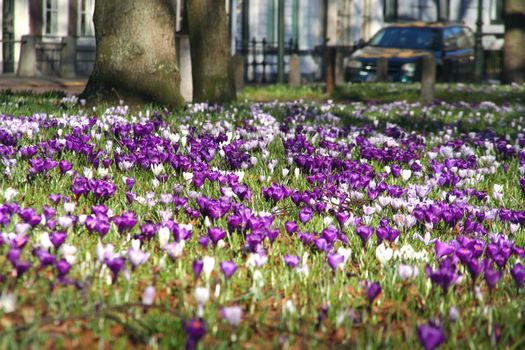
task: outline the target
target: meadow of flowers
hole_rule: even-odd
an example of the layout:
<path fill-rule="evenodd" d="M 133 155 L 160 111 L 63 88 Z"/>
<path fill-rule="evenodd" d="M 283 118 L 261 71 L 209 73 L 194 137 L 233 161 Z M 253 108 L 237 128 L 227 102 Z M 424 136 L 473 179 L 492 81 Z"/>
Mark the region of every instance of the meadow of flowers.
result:
<path fill-rule="evenodd" d="M 53 112 L 38 112 L 38 105 L 14 99 L 3 104 L 0 124 L 0 348 L 37 346 L 53 348 L 87 347 L 218 348 L 330 348 L 354 346 L 372 348 L 525 348 L 524 292 L 525 274 L 525 109 L 521 104 L 466 103 L 422 105 L 404 102 L 384 104 L 284 102 L 212 106 L 197 103 L 177 112 L 159 109 L 130 110 L 127 106 L 88 108 L 74 98 L 62 99 Z"/>

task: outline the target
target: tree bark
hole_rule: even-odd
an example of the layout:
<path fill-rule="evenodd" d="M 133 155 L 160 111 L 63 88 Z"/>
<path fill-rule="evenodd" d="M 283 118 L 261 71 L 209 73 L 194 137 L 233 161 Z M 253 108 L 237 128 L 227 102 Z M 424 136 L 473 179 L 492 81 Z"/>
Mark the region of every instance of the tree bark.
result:
<path fill-rule="evenodd" d="M 521 0 L 504 0 L 504 18 L 505 32 L 503 54 L 503 83 L 525 83 L 525 51 L 524 47 L 525 39 L 525 1 Z"/>
<path fill-rule="evenodd" d="M 186 10 L 187 22 L 190 40 L 192 68 L 193 98 L 194 102 L 203 102 L 220 103 L 233 101 L 236 97 L 232 64 L 231 63 L 230 42 L 229 23 L 224 0 L 186 0 Z"/>
<path fill-rule="evenodd" d="M 139 104 L 154 102 L 172 106 L 183 105 L 183 100 L 179 92 L 180 82 L 180 75 L 176 57 L 175 34 L 175 13 L 169 0 L 96 0 L 93 20 L 95 26 L 96 48 L 96 60 L 94 69 L 83 92 L 82 97 L 94 102 L 113 102 L 122 100 L 130 104 Z"/>

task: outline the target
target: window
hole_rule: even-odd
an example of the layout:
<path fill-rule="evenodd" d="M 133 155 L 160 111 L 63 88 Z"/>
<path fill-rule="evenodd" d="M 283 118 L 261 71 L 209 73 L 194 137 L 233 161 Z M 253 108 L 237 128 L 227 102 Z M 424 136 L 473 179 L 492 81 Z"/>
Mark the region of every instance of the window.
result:
<path fill-rule="evenodd" d="M 58 29 L 58 0 L 44 0 L 44 35 L 57 35 Z"/>
<path fill-rule="evenodd" d="M 396 21 L 398 18 L 398 0 L 384 0 L 383 7 L 383 12 L 384 20 L 385 22 L 389 22 Z"/>
<path fill-rule="evenodd" d="M 504 0 L 491 0 L 490 5 L 490 22 L 493 24 L 501 24 L 503 21 L 503 4 Z"/>
<path fill-rule="evenodd" d="M 94 28 L 92 18 L 93 13 L 93 9 L 92 4 L 93 0 L 79 0 L 79 4 L 78 8 L 79 12 L 79 31 L 78 29 L 79 36 L 94 36 Z"/>

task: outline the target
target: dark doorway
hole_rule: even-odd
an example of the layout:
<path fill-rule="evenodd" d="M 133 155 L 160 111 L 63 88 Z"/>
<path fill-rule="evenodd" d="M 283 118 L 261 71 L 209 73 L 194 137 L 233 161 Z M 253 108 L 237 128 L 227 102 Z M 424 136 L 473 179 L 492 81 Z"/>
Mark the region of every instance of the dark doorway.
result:
<path fill-rule="evenodd" d="M 14 53 L 14 0 L 4 0 L 2 8 L 2 47 L 3 69 L 3 73 L 14 73 L 15 70 Z"/>

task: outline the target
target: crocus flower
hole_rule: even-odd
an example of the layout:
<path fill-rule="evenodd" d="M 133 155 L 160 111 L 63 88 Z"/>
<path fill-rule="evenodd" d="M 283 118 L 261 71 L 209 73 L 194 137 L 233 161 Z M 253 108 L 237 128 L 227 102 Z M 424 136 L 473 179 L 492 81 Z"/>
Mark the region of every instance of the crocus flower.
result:
<path fill-rule="evenodd" d="M 203 269 L 203 261 L 198 259 L 195 259 L 193 262 L 192 266 L 195 278 L 198 279 L 200 276 Z"/>
<path fill-rule="evenodd" d="M 485 270 L 484 274 L 485 280 L 488 286 L 491 291 L 495 288 L 497 284 L 503 275 L 501 271 L 494 269 L 489 265 Z"/>
<path fill-rule="evenodd" d="M 302 223 L 306 223 L 312 219 L 314 212 L 310 207 L 304 207 L 300 210 L 299 215 L 299 219 Z"/>
<path fill-rule="evenodd" d="M 155 297 L 155 293 L 156 294 L 154 286 L 150 285 L 145 288 L 145 289 L 142 296 L 142 304 L 145 306 L 149 306 L 153 305 Z"/>
<path fill-rule="evenodd" d="M 445 337 L 442 329 L 441 328 L 430 323 L 419 326 L 417 329 L 417 334 L 420 342 L 425 350 L 433 350 L 440 346 L 445 340 Z"/>
<path fill-rule="evenodd" d="M 208 235 L 214 244 L 217 244 L 217 242 L 225 237 L 225 233 L 222 229 L 217 227 L 213 227 L 208 229 Z"/>
<path fill-rule="evenodd" d="M 525 282 L 525 267 L 522 263 L 518 263 L 514 265 L 510 271 L 511 274 L 516 284 L 517 288 L 522 288 Z"/>
<path fill-rule="evenodd" d="M 195 319 L 184 322 L 184 326 L 186 333 L 186 339 L 185 350 L 192 350 L 196 349 L 198 342 L 203 338 L 206 333 L 206 325 L 202 319 Z"/>
<path fill-rule="evenodd" d="M 374 232 L 372 228 L 364 225 L 361 225 L 357 227 L 356 232 L 362 240 L 363 246 L 366 246 L 366 244 Z"/>
<path fill-rule="evenodd" d="M 175 242 L 168 244 L 165 245 L 164 248 L 170 257 L 170 258 L 175 259 L 176 259 L 183 255 L 184 241 L 180 241 L 182 242 Z"/>
<path fill-rule="evenodd" d="M 341 255 L 336 253 L 334 254 L 330 254 L 330 252 L 327 256 L 328 263 L 334 272 L 335 271 L 338 269 L 339 265 L 343 263 L 344 261 L 344 257 Z"/>
<path fill-rule="evenodd" d="M 128 258 L 134 269 L 145 263 L 148 259 L 149 257 L 149 253 L 143 252 L 140 248 L 136 249 L 131 247 L 128 251 Z"/>
<path fill-rule="evenodd" d="M 289 221 L 285 223 L 285 228 L 288 234 L 291 235 L 296 232 L 297 232 L 298 228 L 298 226 L 296 222 L 294 221 Z"/>
<path fill-rule="evenodd" d="M 226 307 L 222 308 L 220 312 L 221 316 L 225 319 L 228 324 L 235 327 L 239 325 L 242 319 L 242 313 L 243 315 L 242 308 L 239 306 L 229 306 L 231 307 Z"/>
<path fill-rule="evenodd" d="M 210 277 L 212 271 L 213 271 L 215 264 L 215 258 L 213 257 L 208 256 L 204 256 L 202 260 L 203 265 L 202 270 L 204 273 L 206 279 L 207 281 Z"/>
<path fill-rule="evenodd" d="M 293 268 L 297 267 L 298 266 L 300 262 L 300 258 L 298 256 L 292 255 L 285 255 L 284 258 L 285 264 L 290 267 Z"/>
<path fill-rule="evenodd" d="M 112 274 L 113 280 L 114 283 L 117 280 L 118 274 L 122 269 L 123 268 L 125 263 L 125 259 L 122 257 L 116 256 L 107 260 L 106 263 L 107 266 L 110 270 Z"/>
<path fill-rule="evenodd" d="M 222 271 L 227 280 L 228 279 L 234 274 L 237 269 L 237 265 L 232 261 L 222 261 L 220 265 Z"/>
<path fill-rule="evenodd" d="M 381 292 L 382 289 L 379 283 L 375 282 L 368 282 L 367 280 L 366 285 L 367 297 L 370 304 L 372 303 Z"/>
<path fill-rule="evenodd" d="M 454 247 L 447 243 L 441 243 L 440 239 L 435 242 L 435 246 L 436 258 L 438 259 L 444 256 L 452 254 L 454 251 Z"/>
<path fill-rule="evenodd" d="M 56 267 L 58 273 L 58 277 L 61 279 L 63 279 L 69 272 L 71 268 L 71 265 L 64 259 L 62 259 L 58 261 L 57 260 Z"/>

